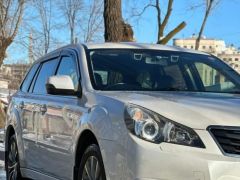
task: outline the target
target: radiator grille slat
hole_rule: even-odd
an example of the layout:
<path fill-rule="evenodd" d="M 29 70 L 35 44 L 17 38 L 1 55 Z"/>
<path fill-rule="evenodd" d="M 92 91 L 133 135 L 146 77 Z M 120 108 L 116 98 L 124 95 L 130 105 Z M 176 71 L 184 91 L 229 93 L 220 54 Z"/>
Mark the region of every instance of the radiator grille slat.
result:
<path fill-rule="evenodd" d="M 230 129 L 224 128 L 210 128 L 210 130 L 211 134 L 212 134 L 222 150 L 224 151 L 224 153 L 235 155 L 240 155 L 240 127 L 239 130 L 228 128 Z"/>

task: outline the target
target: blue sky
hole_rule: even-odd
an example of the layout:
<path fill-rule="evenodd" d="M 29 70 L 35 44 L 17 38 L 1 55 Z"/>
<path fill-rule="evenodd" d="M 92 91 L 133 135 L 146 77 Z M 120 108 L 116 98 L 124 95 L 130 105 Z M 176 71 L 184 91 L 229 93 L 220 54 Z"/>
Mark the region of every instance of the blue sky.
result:
<path fill-rule="evenodd" d="M 213 38 L 221 39 L 225 40 L 227 44 L 233 44 L 240 48 L 240 0 L 221 0 L 221 2 L 214 10 L 210 16 L 208 20 L 204 34 L 205 36 Z M 176 35 L 176 38 L 182 38 L 191 36 L 194 33 L 198 34 L 204 13 L 204 7 L 193 10 L 189 10 L 189 7 L 194 4 L 198 4 L 202 0 L 191 0 L 191 4 L 189 0 L 175 0 L 173 11 L 167 30 L 171 30 L 182 21 L 186 21 L 187 25 L 183 30 Z M 134 26 L 135 34 L 137 41 L 142 42 L 156 42 L 157 29 L 156 22 L 156 13 L 154 9 L 149 8 L 144 15 L 143 19 L 138 25 Z M 163 1 L 163 6 L 166 10 L 166 1 Z"/>
<path fill-rule="evenodd" d="M 237 47 L 240 47 L 240 0 L 221 0 L 221 2 L 214 10 L 210 16 L 208 20 L 204 34 L 206 37 L 220 39 L 224 39 L 227 45 L 233 44 Z M 152 8 L 147 9 L 140 19 L 138 19 L 131 17 L 132 7 L 141 8 L 150 0 L 123 0 L 123 15 L 126 20 L 133 26 L 134 31 L 134 35 L 137 42 L 150 43 L 155 43 L 157 38 L 156 11 Z M 194 33 L 198 33 L 204 14 L 204 6 L 192 10 L 190 9 L 191 5 L 195 5 L 206 0 L 175 0 L 174 3 L 172 15 L 167 26 L 166 32 L 170 31 L 182 21 L 186 21 L 187 25 L 182 31 L 177 34 L 174 38 L 183 38 L 190 37 Z M 10 56 L 4 63 L 12 63 L 20 61 L 25 61 L 26 63 L 28 57 L 27 54 L 28 51 L 26 47 L 25 48 L 15 43 L 10 47 L 8 51 Z M 64 42 L 64 43 L 68 44 L 67 37 L 70 35 L 65 31 L 59 31 L 55 31 L 55 35 L 58 34 L 57 38 Z M 167 5 L 167 0 L 160 0 L 163 13 L 166 11 Z M 63 21 L 58 14 L 56 16 L 58 20 Z M 26 36 L 23 31 L 25 30 L 23 29 L 19 31 Z M 171 46 L 172 41 L 168 42 Z M 29 11 L 32 12 L 31 8 Z"/>

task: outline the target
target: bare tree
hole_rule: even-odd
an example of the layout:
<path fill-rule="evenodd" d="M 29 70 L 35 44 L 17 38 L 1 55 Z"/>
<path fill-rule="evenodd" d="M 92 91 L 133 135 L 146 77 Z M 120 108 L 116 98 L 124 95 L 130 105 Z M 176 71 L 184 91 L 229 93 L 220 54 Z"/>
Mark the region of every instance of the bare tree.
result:
<path fill-rule="evenodd" d="M 70 40 L 73 45 L 75 38 L 75 31 L 77 20 L 78 17 L 80 12 L 83 8 L 84 7 L 84 3 L 83 0 L 62 0 L 59 4 L 60 9 L 64 11 L 63 12 L 67 20 L 70 32 Z"/>
<path fill-rule="evenodd" d="M 92 42 L 97 40 L 100 39 L 100 33 L 101 35 L 104 28 L 103 27 L 103 1 L 101 0 L 94 0 L 90 1 L 89 7 L 86 8 L 84 14 L 86 15 L 84 16 L 85 22 L 83 19 L 83 24 L 86 24 L 82 26 L 81 26 L 84 38 L 84 42 Z"/>
<path fill-rule="evenodd" d="M 128 24 L 124 22 L 122 15 L 122 7 L 121 0 L 104 0 L 104 22 L 105 32 L 104 37 L 105 35 L 105 41 L 110 42 L 131 41 L 133 41 L 133 32 L 132 27 Z"/>
<path fill-rule="evenodd" d="M 136 12 L 138 13 L 133 14 L 133 16 L 141 17 L 145 11 L 149 8 L 155 8 L 155 9 L 157 13 L 157 22 L 158 30 L 157 43 L 160 44 L 167 44 L 171 38 L 172 38 L 179 32 L 186 27 L 186 22 L 182 22 L 172 30 L 166 34 L 165 31 L 170 18 L 172 14 L 174 0 L 168 0 L 168 4 L 165 16 L 163 18 L 162 15 L 162 9 L 160 4 L 160 0 L 150 0 L 149 3 L 144 6 L 141 12 Z"/>
<path fill-rule="evenodd" d="M 0 0 L 0 66 L 1 66 L 6 56 L 6 51 L 9 46 L 10 46 L 17 34 L 21 21 L 23 14 L 25 0 Z"/>
<path fill-rule="evenodd" d="M 163 22 L 161 22 L 161 10 L 159 2 L 159 0 L 156 0 L 155 9 L 156 7 L 157 12 L 158 30 L 158 38 L 157 43 L 160 44 L 167 44 L 169 40 L 173 37 L 186 26 L 186 23 L 184 22 L 181 23 L 171 31 L 165 36 L 164 37 L 164 32 L 168 23 L 170 16 L 171 16 L 173 3 L 174 0 L 170 0 L 168 1 L 168 5 L 167 12 L 163 20 Z"/>
<path fill-rule="evenodd" d="M 41 27 L 42 25 L 42 30 L 41 35 L 45 38 L 43 39 L 44 49 L 44 54 L 48 53 L 50 46 L 50 42 L 52 27 L 52 0 L 44 1 L 46 0 L 33 0 L 34 5 L 37 10 L 38 13 L 40 17 Z"/>
<path fill-rule="evenodd" d="M 195 49 L 198 50 L 200 45 L 201 38 L 205 28 L 208 18 L 210 14 L 213 9 L 213 7 L 214 7 L 221 1 L 219 0 L 205 0 L 206 2 L 206 8 L 203 21 L 199 32 L 196 41 Z"/>
<path fill-rule="evenodd" d="M 11 50 L 16 47 L 19 52 L 19 49 L 26 52 L 21 54 L 21 58 L 28 59 L 22 56 L 25 54 L 29 53 L 29 62 L 33 61 L 41 57 L 48 52 L 67 44 L 64 38 L 59 37 L 59 33 L 63 33 L 63 27 L 67 27 L 65 23 L 65 19 L 61 17 L 64 15 L 59 13 L 59 8 L 55 4 L 59 2 L 55 0 L 26 0 L 25 6 L 24 17 L 23 15 L 21 26 L 18 34 L 14 40 L 14 45 Z"/>

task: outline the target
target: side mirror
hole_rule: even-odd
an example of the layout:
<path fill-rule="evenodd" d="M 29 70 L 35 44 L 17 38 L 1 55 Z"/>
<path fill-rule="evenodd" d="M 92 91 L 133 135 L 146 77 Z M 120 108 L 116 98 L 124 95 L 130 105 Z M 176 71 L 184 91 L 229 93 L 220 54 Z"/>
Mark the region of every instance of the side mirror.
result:
<path fill-rule="evenodd" d="M 69 96 L 73 95 L 77 95 L 77 92 L 75 91 L 74 84 L 70 76 L 64 75 L 58 75 L 54 76 L 50 76 L 47 81 L 46 85 L 46 89 L 48 94 L 59 95 L 69 95 Z"/>

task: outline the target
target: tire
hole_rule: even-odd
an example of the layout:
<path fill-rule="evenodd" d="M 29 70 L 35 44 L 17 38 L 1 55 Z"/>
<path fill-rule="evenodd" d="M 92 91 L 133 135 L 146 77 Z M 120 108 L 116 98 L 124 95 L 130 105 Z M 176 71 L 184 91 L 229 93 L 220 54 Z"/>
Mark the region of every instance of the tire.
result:
<path fill-rule="evenodd" d="M 7 180 L 22 180 L 22 178 L 20 170 L 19 156 L 18 151 L 16 136 L 14 135 L 13 135 L 9 138 L 8 145 L 8 151 L 6 153 L 5 167 L 6 171 L 6 176 Z"/>
<path fill-rule="evenodd" d="M 93 144 L 89 146 L 88 146 L 84 153 L 82 158 L 81 161 L 78 173 L 78 180 L 106 180 L 106 177 L 104 167 L 100 150 L 98 146 L 94 144 Z"/>

